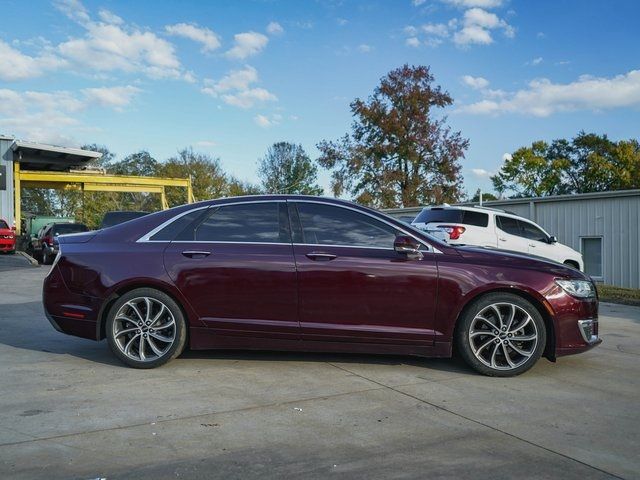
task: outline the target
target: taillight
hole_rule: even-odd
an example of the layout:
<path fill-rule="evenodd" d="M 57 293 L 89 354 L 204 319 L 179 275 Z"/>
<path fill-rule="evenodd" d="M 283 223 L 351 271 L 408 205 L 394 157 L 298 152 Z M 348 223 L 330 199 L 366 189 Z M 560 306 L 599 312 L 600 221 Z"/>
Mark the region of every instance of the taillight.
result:
<path fill-rule="evenodd" d="M 448 233 L 449 237 L 451 240 L 455 240 L 459 239 L 462 234 L 466 231 L 465 227 L 456 225 L 440 225 L 437 227 Z"/>

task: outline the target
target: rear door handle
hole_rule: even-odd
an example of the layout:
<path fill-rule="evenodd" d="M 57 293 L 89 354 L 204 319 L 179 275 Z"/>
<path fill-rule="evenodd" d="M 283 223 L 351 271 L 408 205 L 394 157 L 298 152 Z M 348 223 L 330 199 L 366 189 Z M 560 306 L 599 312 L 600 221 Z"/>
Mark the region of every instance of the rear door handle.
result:
<path fill-rule="evenodd" d="M 211 252 L 207 251 L 187 250 L 182 252 L 182 255 L 189 258 L 203 258 L 209 256 Z"/>
<path fill-rule="evenodd" d="M 529 247 L 535 248 L 537 246 L 535 244 L 531 244 L 530 242 Z"/>
<path fill-rule="evenodd" d="M 507 241 L 506 238 L 504 238 L 500 237 L 499 240 L 500 241 L 505 242 Z"/>
<path fill-rule="evenodd" d="M 309 258 L 309 259 L 319 261 L 329 261 L 334 259 L 338 256 L 337 255 L 329 253 L 323 252 L 310 252 L 305 255 Z"/>

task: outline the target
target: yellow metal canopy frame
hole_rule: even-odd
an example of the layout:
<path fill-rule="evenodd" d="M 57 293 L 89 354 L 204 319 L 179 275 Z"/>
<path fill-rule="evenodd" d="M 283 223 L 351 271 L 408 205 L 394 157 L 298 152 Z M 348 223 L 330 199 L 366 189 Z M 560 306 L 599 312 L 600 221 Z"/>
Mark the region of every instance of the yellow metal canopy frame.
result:
<path fill-rule="evenodd" d="M 107 175 L 88 172 L 57 172 L 20 170 L 20 162 L 14 162 L 14 189 L 15 221 L 17 233 L 20 234 L 21 218 L 21 188 L 77 189 L 82 191 L 103 192 L 140 192 L 160 194 L 163 209 L 169 208 L 166 197 L 165 187 L 181 187 L 187 189 L 187 204 L 194 201 L 191 179 L 154 177 Z"/>

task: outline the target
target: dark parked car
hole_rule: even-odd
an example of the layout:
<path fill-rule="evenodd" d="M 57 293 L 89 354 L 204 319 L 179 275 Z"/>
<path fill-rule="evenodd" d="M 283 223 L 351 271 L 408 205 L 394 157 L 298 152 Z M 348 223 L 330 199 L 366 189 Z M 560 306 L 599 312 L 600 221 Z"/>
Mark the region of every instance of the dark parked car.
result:
<path fill-rule="evenodd" d="M 405 354 L 433 357 L 450 357 L 455 346 L 466 361 L 479 372 L 495 376 L 517 375 L 529 369 L 543 355 L 550 359 L 584 351 L 598 344 L 598 303 L 593 282 L 579 271 L 548 261 L 513 253 L 447 245 L 384 214 L 345 201 L 302 196 L 262 196 L 231 198 L 186 205 L 153 214 L 104 230 L 60 238 L 62 252 L 45 281 L 43 293 L 46 315 L 57 330 L 98 341 L 106 337 L 113 353 L 130 366 L 141 368 L 156 367 L 179 355 L 188 343 L 191 349 L 260 349 Z"/>
<path fill-rule="evenodd" d="M 139 218 L 148 214 L 148 212 L 138 211 L 112 211 L 105 213 L 100 226 L 101 230 L 102 229 L 117 225 L 134 219 Z"/>
<path fill-rule="evenodd" d="M 58 253 L 59 247 L 60 236 L 68 234 L 85 232 L 90 231 L 88 227 L 81 223 L 50 223 L 41 228 L 36 237 L 32 242 L 34 257 L 38 259 L 44 264 L 51 264 Z"/>

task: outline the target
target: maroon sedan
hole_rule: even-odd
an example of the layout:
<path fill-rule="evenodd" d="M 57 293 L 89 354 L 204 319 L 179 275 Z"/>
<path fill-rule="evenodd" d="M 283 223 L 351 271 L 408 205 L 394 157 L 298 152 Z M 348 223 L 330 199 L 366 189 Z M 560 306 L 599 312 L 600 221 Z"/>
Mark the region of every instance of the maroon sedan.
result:
<path fill-rule="evenodd" d="M 177 207 L 99 231 L 60 237 L 61 251 L 44 283 L 43 299 L 47 317 L 58 331 L 95 340 L 106 338 L 114 354 L 131 367 L 148 368 L 159 366 L 178 356 L 187 345 L 193 349 L 257 349 L 404 354 L 431 357 L 451 357 L 454 346 L 468 364 L 487 376 L 512 376 L 528 370 L 543 355 L 550 359 L 584 351 L 599 343 L 596 290 L 591 280 L 579 271 L 543 259 L 479 248 L 449 246 L 382 213 L 344 201 L 306 196 L 259 196 L 222 199 Z"/>

